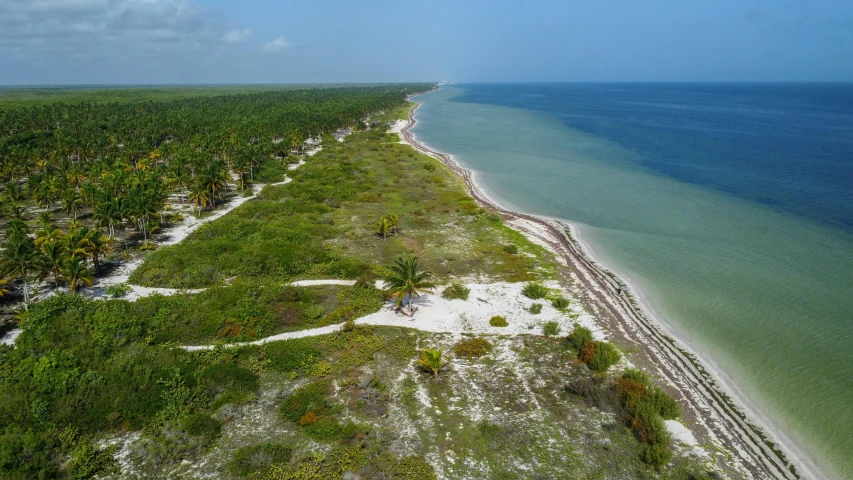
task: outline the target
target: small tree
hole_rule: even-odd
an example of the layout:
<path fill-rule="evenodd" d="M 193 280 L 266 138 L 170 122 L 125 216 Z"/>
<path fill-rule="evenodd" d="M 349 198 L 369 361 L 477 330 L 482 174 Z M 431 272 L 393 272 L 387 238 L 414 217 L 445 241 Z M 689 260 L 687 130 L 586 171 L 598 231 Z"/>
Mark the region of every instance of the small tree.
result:
<path fill-rule="evenodd" d="M 412 300 L 422 292 L 430 292 L 435 285 L 427 280 L 433 275 L 426 271 L 418 271 L 418 257 L 413 257 L 407 258 L 399 257 L 391 268 L 391 275 L 385 279 L 386 292 L 396 296 L 396 301 L 395 306 L 399 308 L 405 296 L 409 296 L 408 305 L 411 311 Z"/>
<path fill-rule="evenodd" d="M 377 232 L 383 239 L 387 239 L 387 237 L 391 230 L 391 227 L 386 217 L 382 217 L 377 223 L 376 221 L 375 227 Z"/>
<path fill-rule="evenodd" d="M 437 380 L 439 377 L 439 371 L 445 366 L 445 361 L 442 357 L 443 349 L 424 349 L 422 352 L 420 357 L 417 362 L 418 366 L 425 370 L 433 373 Z"/>
<path fill-rule="evenodd" d="M 69 283 L 69 290 L 72 294 L 76 294 L 80 287 L 81 283 L 91 287 L 94 279 L 85 266 L 81 257 L 71 257 L 66 263 L 62 274 Z"/>
<path fill-rule="evenodd" d="M 399 215 L 392 212 L 385 217 L 386 220 L 390 229 L 395 236 L 398 232 Z"/>

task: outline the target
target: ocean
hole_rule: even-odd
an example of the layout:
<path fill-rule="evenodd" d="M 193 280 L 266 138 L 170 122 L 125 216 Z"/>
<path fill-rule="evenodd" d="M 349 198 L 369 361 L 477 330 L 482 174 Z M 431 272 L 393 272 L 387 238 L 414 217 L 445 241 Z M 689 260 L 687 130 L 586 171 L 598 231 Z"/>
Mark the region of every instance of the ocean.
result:
<path fill-rule="evenodd" d="M 484 191 L 504 206 L 517 211 L 563 219 L 573 224 L 594 257 L 630 284 L 654 315 L 734 385 L 740 394 L 831 478 L 853 478 L 853 237 L 853 84 L 452 84 L 422 96 L 413 133 L 426 145 L 452 155 L 461 165 L 472 170 Z"/>

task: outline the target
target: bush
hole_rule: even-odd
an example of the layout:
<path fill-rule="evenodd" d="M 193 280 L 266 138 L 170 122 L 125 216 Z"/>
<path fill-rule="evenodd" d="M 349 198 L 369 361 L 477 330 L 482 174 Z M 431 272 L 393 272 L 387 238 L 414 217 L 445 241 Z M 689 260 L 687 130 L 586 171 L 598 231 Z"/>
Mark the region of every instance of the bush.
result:
<path fill-rule="evenodd" d="M 455 347 L 456 356 L 472 358 L 477 358 L 487 354 L 493 347 L 491 343 L 480 337 L 463 340 L 457 343 Z"/>
<path fill-rule="evenodd" d="M 647 391 L 646 395 L 640 400 L 644 403 L 648 403 L 664 420 L 673 420 L 680 417 L 680 409 L 676 400 L 671 396 L 659 388 L 655 387 Z"/>
<path fill-rule="evenodd" d="M 489 324 L 494 327 L 507 327 L 508 323 L 506 319 L 502 316 L 494 316 L 490 319 Z"/>
<path fill-rule="evenodd" d="M 248 369 L 239 366 L 233 362 L 211 365 L 201 373 L 199 382 L 209 395 L 212 397 L 227 391 L 234 392 L 255 392 L 259 387 L 256 375 Z"/>
<path fill-rule="evenodd" d="M 114 446 L 104 448 L 100 448 L 87 442 L 75 448 L 71 455 L 69 466 L 70 479 L 87 479 L 95 477 L 96 475 L 113 474 L 119 474 L 119 469 L 118 465 L 113 455 L 118 447 Z"/>
<path fill-rule="evenodd" d="M 131 287 L 123 283 L 119 283 L 121 284 L 112 285 L 106 288 L 105 293 L 108 297 L 115 298 L 125 297 L 124 296 L 131 291 Z"/>
<path fill-rule="evenodd" d="M 515 245 L 505 245 L 503 248 L 504 251 L 509 254 L 514 255 L 518 253 L 518 247 Z"/>
<path fill-rule="evenodd" d="M 532 314 L 537 314 L 541 313 L 543 306 L 543 305 L 538 303 L 534 303 L 529 307 L 528 311 Z"/>
<path fill-rule="evenodd" d="M 342 434 L 343 430 L 343 426 L 331 417 L 324 416 L 317 418 L 314 422 L 305 425 L 305 434 L 315 440 L 327 442 L 337 440 Z"/>
<path fill-rule="evenodd" d="M 560 327 L 557 321 L 548 321 L 543 326 L 543 334 L 547 336 L 557 336 L 560 332 Z"/>
<path fill-rule="evenodd" d="M 547 297 L 550 292 L 548 288 L 541 284 L 534 282 L 530 282 L 525 285 L 522 290 L 522 294 L 532 299 L 542 299 Z"/>
<path fill-rule="evenodd" d="M 561 296 L 552 300 L 552 305 L 555 309 L 560 310 L 566 310 L 570 305 L 570 301 L 566 298 Z"/>
<path fill-rule="evenodd" d="M 270 368 L 280 372 L 289 372 L 310 365 L 319 354 L 319 351 L 305 339 L 291 339 L 289 340 L 271 342 L 264 345 L 264 350 L 266 358 L 270 361 Z"/>
<path fill-rule="evenodd" d="M 568 338 L 569 343 L 573 348 L 579 352 L 588 343 L 593 341 L 593 338 L 591 330 L 578 324 L 575 324 L 571 333 Z"/>
<path fill-rule="evenodd" d="M 208 414 L 203 412 L 191 414 L 184 418 L 181 423 L 181 427 L 187 434 L 208 439 L 215 439 L 220 435 L 222 426 L 218 421 Z"/>
<path fill-rule="evenodd" d="M 591 369 L 598 372 L 604 372 L 612 366 L 620 361 L 621 355 L 617 349 L 612 344 L 605 342 L 595 342 L 595 350 L 588 364 Z"/>
<path fill-rule="evenodd" d="M 652 444 L 650 445 L 645 445 L 641 453 L 641 459 L 646 463 L 660 469 L 668 463 L 672 456 L 672 452 L 666 445 L 656 444 Z"/>
<path fill-rule="evenodd" d="M 258 473 L 263 473 L 270 468 L 271 465 L 276 464 L 286 463 L 290 461 L 292 457 L 292 449 L 284 444 L 276 443 L 262 443 L 240 448 L 234 452 L 232 459 L 226 466 L 227 470 L 232 474 L 241 477 L 248 477 L 253 474 Z"/>
<path fill-rule="evenodd" d="M 449 300 L 456 299 L 467 300 L 471 290 L 463 285 L 456 283 L 454 283 L 449 286 L 445 288 L 441 295 L 443 299 L 444 298 Z"/>
<path fill-rule="evenodd" d="M 283 418 L 292 422 L 299 422 L 310 412 L 315 413 L 327 407 L 327 403 L 325 398 L 326 388 L 325 384 L 319 383 L 313 383 L 305 386 L 297 390 L 286 398 L 280 407 L 279 412 Z"/>
<path fill-rule="evenodd" d="M 649 379 L 647 375 L 643 372 L 639 370 L 635 369 L 628 369 L 623 372 L 622 378 L 636 382 L 642 383 L 648 385 L 649 383 Z"/>

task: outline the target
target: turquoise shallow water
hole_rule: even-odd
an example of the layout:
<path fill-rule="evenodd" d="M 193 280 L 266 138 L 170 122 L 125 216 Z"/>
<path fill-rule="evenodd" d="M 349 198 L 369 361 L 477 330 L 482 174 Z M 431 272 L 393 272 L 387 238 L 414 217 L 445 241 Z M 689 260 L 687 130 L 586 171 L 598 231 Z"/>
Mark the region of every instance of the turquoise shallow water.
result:
<path fill-rule="evenodd" d="M 762 203 L 662 174 L 651 168 L 641 148 L 627 148 L 611 140 L 571 128 L 554 115 L 499 105 L 458 101 L 469 87 L 448 86 L 419 98 L 423 103 L 417 114 L 416 136 L 434 149 L 452 154 L 464 166 L 477 172 L 478 181 L 487 193 L 515 210 L 565 219 L 575 224 L 594 255 L 611 269 L 637 287 L 659 317 L 734 383 L 752 405 L 798 445 L 829 477 L 853 478 L 853 282 L 853 237 L 849 230 Z"/>

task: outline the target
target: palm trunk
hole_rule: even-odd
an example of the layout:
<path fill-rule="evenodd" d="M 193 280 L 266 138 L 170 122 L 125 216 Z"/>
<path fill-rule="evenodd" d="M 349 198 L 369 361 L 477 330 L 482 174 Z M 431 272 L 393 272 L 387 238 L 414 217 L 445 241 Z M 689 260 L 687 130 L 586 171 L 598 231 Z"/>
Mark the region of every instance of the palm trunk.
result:
<path fill-rule="evenodd" d="M 25 270 L 23 278 L 24 290 L 24 304 L 25 310 L 28 310 L 29 296 L 28 286 L 26 278 L 26 272 Z"/>

